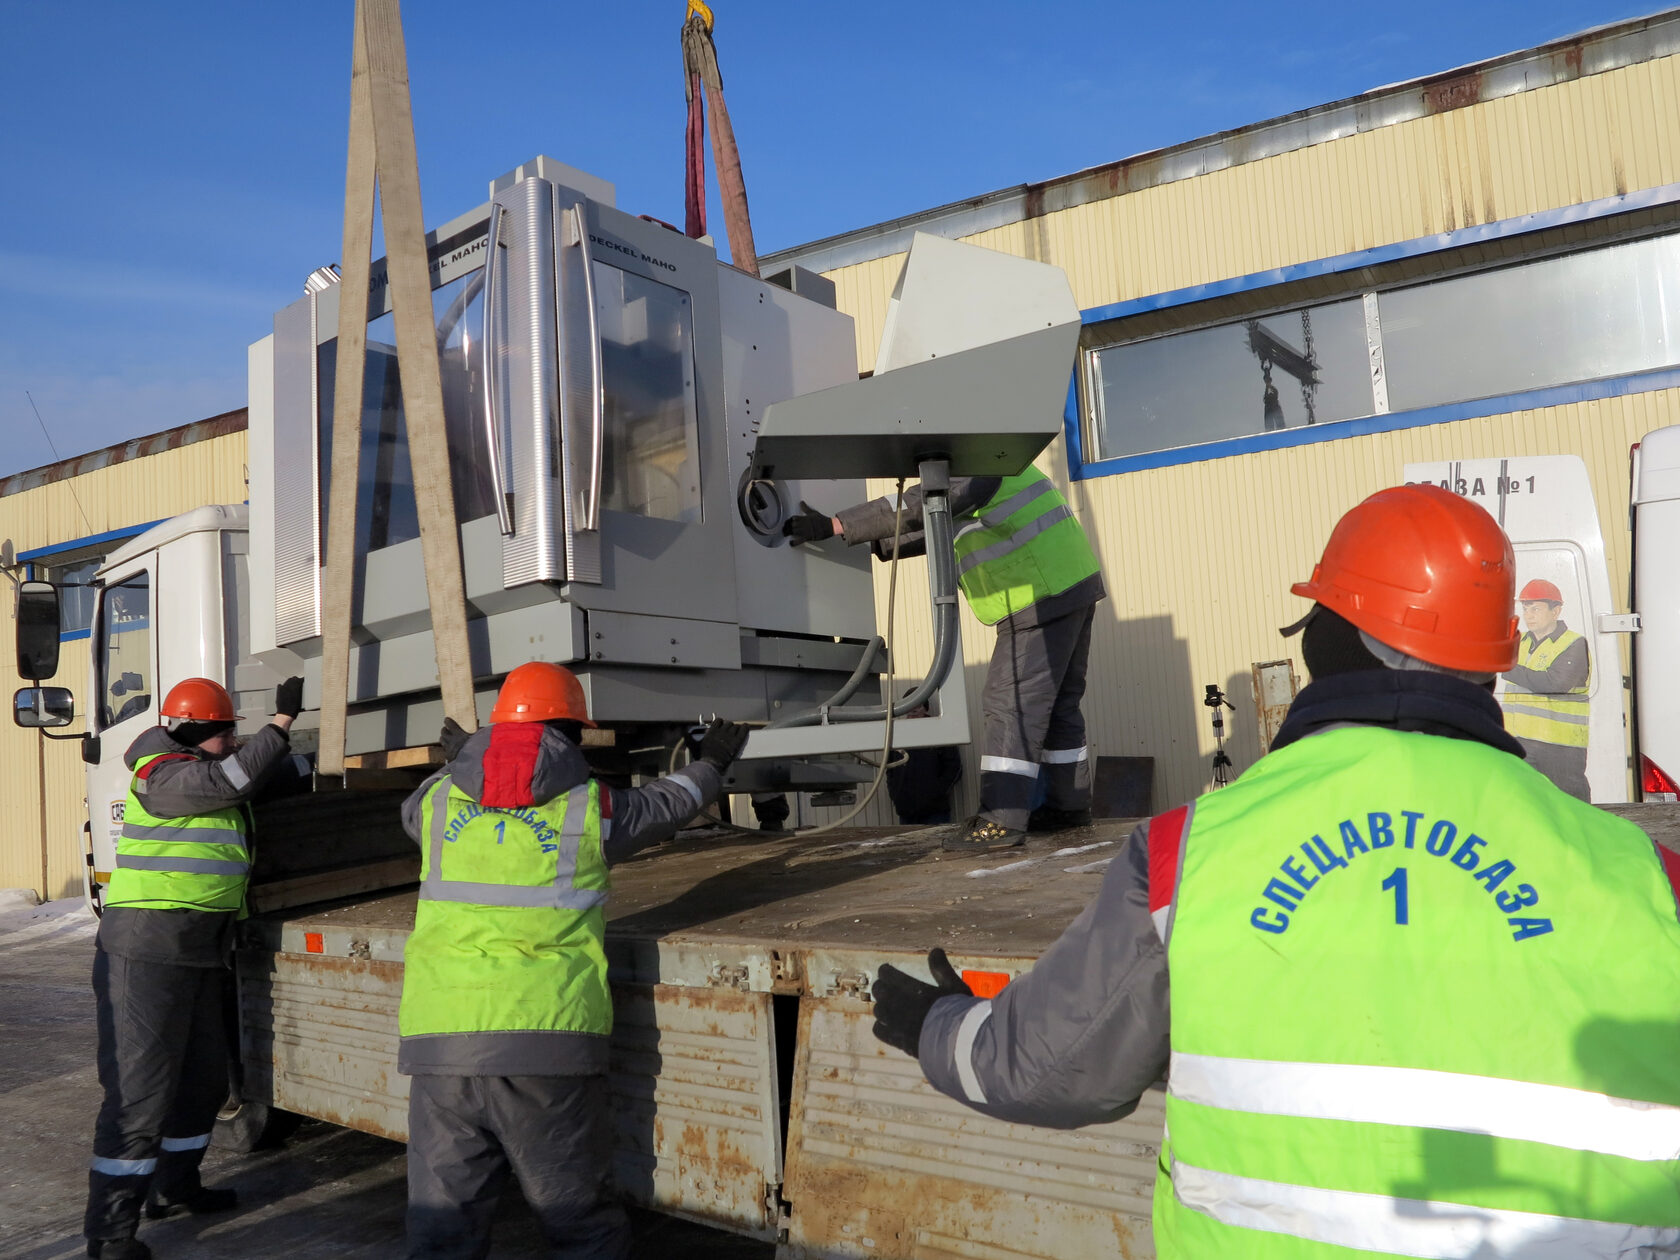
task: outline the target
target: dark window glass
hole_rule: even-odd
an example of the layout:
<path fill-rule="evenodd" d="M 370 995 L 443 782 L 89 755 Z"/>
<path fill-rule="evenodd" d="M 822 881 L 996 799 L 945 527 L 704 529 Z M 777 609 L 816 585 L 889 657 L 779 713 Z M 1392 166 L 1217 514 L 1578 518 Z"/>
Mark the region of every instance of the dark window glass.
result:
<path fill-rule="evenodd" d="M 357 553 L 382 548 L 419 537 L 418 523 L 397 360 L 394 316 L 388 313 L 368 322 L 357 516 Z M 433 292 L 449 458 L 457 520 L 463 523 L 495 512 L 484 418 L 479 340 L 482 329 L 482 269 L 441 286 Z M 323 533 L 328 519 L 337 340 L 319 347 L 320 445 Z"/>
<path fill-rule="evenodd" d="M 149 573 L 142 572 L 105 589 L 102 597 L 99 629 L 98 676 L 94 687 L 99 703 L 98 728 L 109 728 L 154 710 L 152 654 L 153 632 Z"/>
<path fill-rule="evenodd" d="M 1093 402 L 1092 458 L 1104 459 L 1361 416 L 1374 410 L 1363 302 L 1356 298 L 1299 311 L 1092 350 L 1089 386 Z"/>

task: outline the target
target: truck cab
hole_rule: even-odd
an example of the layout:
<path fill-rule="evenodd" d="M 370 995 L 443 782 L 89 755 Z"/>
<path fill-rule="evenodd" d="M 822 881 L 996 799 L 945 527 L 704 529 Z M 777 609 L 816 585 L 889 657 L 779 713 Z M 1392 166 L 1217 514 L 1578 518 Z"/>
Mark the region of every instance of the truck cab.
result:
<path fill-rule="evenodd" d="M 160 723 L 159 707 L 170 685 L 187 677 L 204 677 L 224 685 L 234 697 L 246 734 L 267 720 L 272 708 L 273 687 L 284 675 L 250 656 L 247 544 L 249 510 L 243 505 L 210 505 L 170 518 L 126 543 L 99 569 L 91 646 L 86 740 L 90 862 L 87 893 L 94 904 L 110 878 L 132 772 L 123 761 L 127 750 L 143 731 Z"/>

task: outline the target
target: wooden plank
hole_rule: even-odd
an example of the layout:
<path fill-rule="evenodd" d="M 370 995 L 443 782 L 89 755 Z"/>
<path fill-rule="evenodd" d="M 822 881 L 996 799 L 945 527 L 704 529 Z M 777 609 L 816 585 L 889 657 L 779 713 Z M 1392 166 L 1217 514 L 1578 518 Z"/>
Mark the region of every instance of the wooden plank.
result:
<path fill-rule="evenodd" d="M 463 575 L 448 449 L 425 232 L 416 157 L 405 49 L 399 0 L 357 0 L 364 17 L 372 120 L 375 137 L 389 288 L 396 329 L 400 377 L 437 665 L 445 713 L 471 732 L 477 727 L 467 630 Z"/>
<path fill-rule="evenodd" d="M 374 205 L 377 175 L 363 6 L 357 3 L 355 21 L 335 383 L 333 440 L 328 483 L 338 491 L 330 496 L 322 580 L 322 701 L 317 772 L 330 778 L 343 776 L 355 546 L 356 488 L 358 484 L 362 402 L 366 349 L 366 306 L 370 279 Z"/>
<path fill-rule="evenodd" d="M 345 759 L 346 769 L 379 770 L 412 767 L 441 766 L 444 762 L 441 746 L 434 744 L 353 755 Z"/>
<path fill-rule="evenodd" d="M 249 908 L 255 913 L 315 904 L 374 891 L 396 888 L 418 882 L 420 877 L 420 859 L 417 854 L 335 871 L 318 872 L 252 887 L 249 893 Z"/>

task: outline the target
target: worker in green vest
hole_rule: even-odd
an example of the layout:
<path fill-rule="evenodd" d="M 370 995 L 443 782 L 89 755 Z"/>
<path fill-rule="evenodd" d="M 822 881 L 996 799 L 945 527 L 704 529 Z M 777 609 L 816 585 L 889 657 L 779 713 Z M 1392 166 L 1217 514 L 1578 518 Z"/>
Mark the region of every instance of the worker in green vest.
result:
<path fill-rule="evenodd" d="M 1525 629 L 1520 641 L 1517 664 L 1503 675 L 1506 687 L 1500 696 L 1507 730 L 1523 745 L 1527 760 L 1561 788 L 1582 800 L 1591 800 L 1586 773 L 1589 721 L 1591 666 L 1587 640 L 1560 620 L 1563 601 L 1559 588 L 1549 580 L 1535 579 L 1525 584 L 1517 596 Z"/>
<path fill-rule="evenodd" d="M 1096 899 L 1033 967 L 988 1001 L 972 997 L 940 950 L 930 955 L 931 984 L 883 966 L 873 987 L 877 1037 L 914 1056 L 941 1091 L 1001 1120 L 1068 1128 L 1124 1118 L 1156 1080 L 1167 1079 L 1153 1239 L 1162 1259 L 1326 1260 L 1369 1256 L 1654 1260 L 1680 1252 L 1680 860 L 1635 826 L 1564 793 L 1524 762 L 1490 689 L 1517 657 L 1512 547 L 1487 512 L 1439 487 L 1413 484 L 1376 493 L 1340 519 L 1310 579 L 1291 588 L 1314 604 L 1299 626 L 1312 683 L 1295 699 L 1269 753 L 1235 783 L 1144 823 L 1110 864 Z"/>
<path fill-rule="evenodd" d="M 628 1220 L 609 1188 L 613 1140 L 607 1072 L 613 1017 L 603 940 L 610 865 L 670 835 L 721 794 L 723 774 L 746 743 L 746 727 L 717 721 L 705 730 L 695 762 L 639 789 L 608 788 L 592 778 L 579 746 L 582 729 L 590 726 L 583 689 L 569 669 L 535 661 L 511 671 L 498 694 L 488 727 L 468 737 L 450 722 L 443 735 L 448 763 L 416 789 L 403 806 L 403 824 L 422 849 L 422 878 L 415 924 L 405 948 L 398 1070 L 410 1076 L 407 1254 L 412 1260 L 478 1260 L 489 1251 L 491 1217 L 510 1170 L 537 1218 L 555 1260 L 615 1260 L 628 1254 Z"/>
<path fill-rule="evenodd" d="M 224 1004 L 235 923 L 242 917 L 249 866 L 249 803 L 266 790 L 309 774 L 308 764 L 290 752 L 288 732 L 302 704 L 302 678 L 290 678 L 277 688 L 275 717 L 241 745 L 233 736 L 238 717 L 227 689 L 207 678 L 188 678 L 170 688 L 159 711 L 168 724 L 143 731 L 125 754 L 133 776 L 123 811 L 114 871 L 104 897 L 92 977 L 97 1004 L 98 1074 L 104 1097 L 95 1128 L 84 1229 L 88 1255 L 106 1260 L 145 1260 L 152 1252 L 135 1237 L 142 1213 L 151 1218 L 229 1210 L 238 1202 L 233 1188 L 204 1188 L 198 1171 L 229 1084 Z"/>
<path fill-rule="evenodd" d="M 1013 477 L 951 477 L 949 493 L 960 587 L 976 617 L 997 631 L 982 697 L 984 736 L 980 755 L 980 811 L 941 843 L 948 851 L 981 852 L 1023 845 L 1027 833 L 1060 831 L 1090 823 L 1091 769 L 1082 710 L 1095 606 L 1106 594 L 1095 553 L 1071 508 L 1043 472 L 1031 466 Z M 902 556 L 924 554 L 921 488 L 905 491 L 901 512 L 893 497 L 882 497 L 831 516 L 806 506 L 784 524 L 784 534 L 800 544 L 841 536 L 849 544 L 870 543 L 879 559 L 891 557 L 896 516 L 905 532 L 897 551 Z"/>

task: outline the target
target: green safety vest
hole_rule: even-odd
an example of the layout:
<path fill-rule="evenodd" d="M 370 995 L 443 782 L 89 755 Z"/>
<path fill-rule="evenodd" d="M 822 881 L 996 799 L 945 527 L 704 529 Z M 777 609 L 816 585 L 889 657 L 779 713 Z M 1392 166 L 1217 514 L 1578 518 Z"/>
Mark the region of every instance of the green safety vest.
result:
<path fill-rule="evenodd" d="M 1561 746 L 1584 748 L 1588 745 L 1590 662 L 1587 683 L 1563 693 L 1547 694 L 1530 692 L 1507 682 L 1508 689 L 1501 699 L 1506 729 L 1513 736 Z M 1556 637 L 1538 641 L 1531 635 L 1523 635 L 1517 665 L 1538 671 L 1546 671 L 1566 649 L 1583 638 L 1579 633 L 1567 629 Z"/>
<path fill-rule="evenodd" d="M 1099 571 L 1098 561 L 1072 510 L 1043 472 L 1030 465 L 1022 474 L 1004 478 L 995 494 L 955 536 L 959 584 L 976 617 L 985 624 L 996 624 L 1004 618 L 1070 588 Z"/>
<path fill-rule="evenodd" d="M 611 880 L 602 848 L 603 830 L 598 785 L 593 779 L 541 805 L 498 809 L 479 804 L 444 777 L 427 792 L 420 809 L 424 825 L 422 880 L 414 930 L 407 940 L 399 1026 L 403 1037 L 541 1031 L 610 1034 L 613 1020 L 604 949 L 604 908 Z"/>
<path fill-rule="evenodd" d="M 185 754 L 159 753 L 138 760 L 123 811 L 123 825 L 116 852 L 115 868 L 103 901 L 104 906 L 243 912 L 250 862 L 245 811 L 237 806 L 202 814 L 176 818 L 159 818 L 146 810 L 140 786 L 146 779 L 148 766 L 162 758 L 178 759 Z"/>
<path fill-rule="evenodd" d="M 1167 940 L 1173 1004 L 1165 1132 L 1155 1206 L 1156 1246 L 1163 1260 L 1225 1256 L 1264 1260 L 1363 1255 L 1617 1258 L 1672 1256 L 1680 1245 L 1680 916 L 1653 843 L 1639 828 L 1562 793 L 1519 759 L 1476 742 L 1355 726 L 1311 736 L 1265 757 L 1233 787 L 1198 798 L 1181 833 L 1160 855 L 1151 823 L 1151 867 L 1179 853 L 1176 901 L 1156 914 Z"/>

